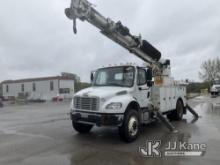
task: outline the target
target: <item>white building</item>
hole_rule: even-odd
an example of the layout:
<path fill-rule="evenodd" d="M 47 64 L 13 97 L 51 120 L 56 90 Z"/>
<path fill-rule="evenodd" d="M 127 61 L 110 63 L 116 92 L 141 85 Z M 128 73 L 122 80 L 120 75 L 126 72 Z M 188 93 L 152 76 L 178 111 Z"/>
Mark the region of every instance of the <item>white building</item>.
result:
<path fill-rule="evenodd" d="M 29 79 L 11 80 L 6 81 L 2 82 L 3 97 L 7 98 L 12 97 L 18 97 L 19 94 L 25 94 L 29 100 L 34 100 L 38 99 L 43 100 L 51 100 L 55 97 L 58 96 L 62 98 L 70 98 L 73 96 L 74 92 L 74 79 L 61 76 L 57 76 L 55 77 L 51 77 L 33 78 Z"/>

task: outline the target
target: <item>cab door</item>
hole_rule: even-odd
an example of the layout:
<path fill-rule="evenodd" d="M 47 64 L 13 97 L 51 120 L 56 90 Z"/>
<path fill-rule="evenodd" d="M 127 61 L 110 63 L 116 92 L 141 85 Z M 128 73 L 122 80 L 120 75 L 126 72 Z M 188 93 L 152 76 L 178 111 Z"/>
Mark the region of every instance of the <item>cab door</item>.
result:
<path fill-rule="evenodd" d="M 138 68 L 137 71 L 137 85 L 136 94 L 136 98 L 141 108 L 144 108 L 148 106 L 148 104 L 150 96 L 150 89 L 147 85 L 147 76 L 146 69 L 142 68 Z"/>

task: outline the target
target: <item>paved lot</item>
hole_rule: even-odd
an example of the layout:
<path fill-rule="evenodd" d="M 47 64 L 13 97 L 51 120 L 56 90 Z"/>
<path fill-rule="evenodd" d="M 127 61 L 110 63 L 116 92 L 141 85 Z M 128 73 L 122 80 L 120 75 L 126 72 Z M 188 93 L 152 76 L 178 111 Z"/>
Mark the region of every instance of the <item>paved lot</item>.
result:
<path fill-rule="evenodd" d="M 69 104 L 61 103 L 51 103 L 37 104 L 18 106 L 7 106 L 0 109 L 0 165 L 36 165 L 40 164 L 45 165 L 82 165 L 87 164 L 91 165 L 108 164 L 134 165 L 147 164 L 185 164 L 189 165 L 202 164 L 219 164 L 220 158 L 220 97 L 212 98 L 208 97 L 197 97 L 189 102 L 194 107 L 201 117 L 197 122 L 191 123 L 193 116 L 189 113 L 185 116 L 183 121 L 173 123 L 180 133 L 174 134 L 169 132 L 164 126 L 157 122 L 146 126 L 142 129 L 142 133 L 138 140 L 131 144 L 127 144 L 121 141 L 116 128 L 94 128 L 90 134 L 84 135 L 80 135 L 73 131 L 69 117 L 67 114 L 69 111 Z M 179 157 L 145 158 L 139 154 L 138 150 L 139 146 L 145 146 L 146 140 L 152 140 L 155 139 L 162 140 L 162 148 L 167 145 L 168 141 L 185 141 L 195 143 L 207 143 L 207 151 L 203 157 Z"/>

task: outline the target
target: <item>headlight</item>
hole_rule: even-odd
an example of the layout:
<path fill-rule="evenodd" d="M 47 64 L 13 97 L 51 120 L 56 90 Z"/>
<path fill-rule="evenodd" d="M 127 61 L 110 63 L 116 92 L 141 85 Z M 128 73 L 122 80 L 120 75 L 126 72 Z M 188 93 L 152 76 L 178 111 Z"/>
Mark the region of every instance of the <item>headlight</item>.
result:
<path fill-rule="evenodd" d="M 109 104 L 106 106 L 106 109 L 110 109 L 115 110 L 123 108 L 122 107 L 122 103 L 118 102 L 113 102 Z"/>

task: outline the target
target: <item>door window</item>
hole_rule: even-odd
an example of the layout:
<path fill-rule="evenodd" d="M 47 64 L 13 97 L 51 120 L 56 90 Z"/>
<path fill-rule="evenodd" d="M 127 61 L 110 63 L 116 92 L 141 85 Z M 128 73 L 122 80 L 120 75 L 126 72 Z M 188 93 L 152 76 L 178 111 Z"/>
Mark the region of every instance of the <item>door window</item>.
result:
<path fill-rule="evenodd" d="M 145 85 L 147 82 L 146 76 L 146 72 L 145 69 L 138 69 L 138 85 Z"/>

